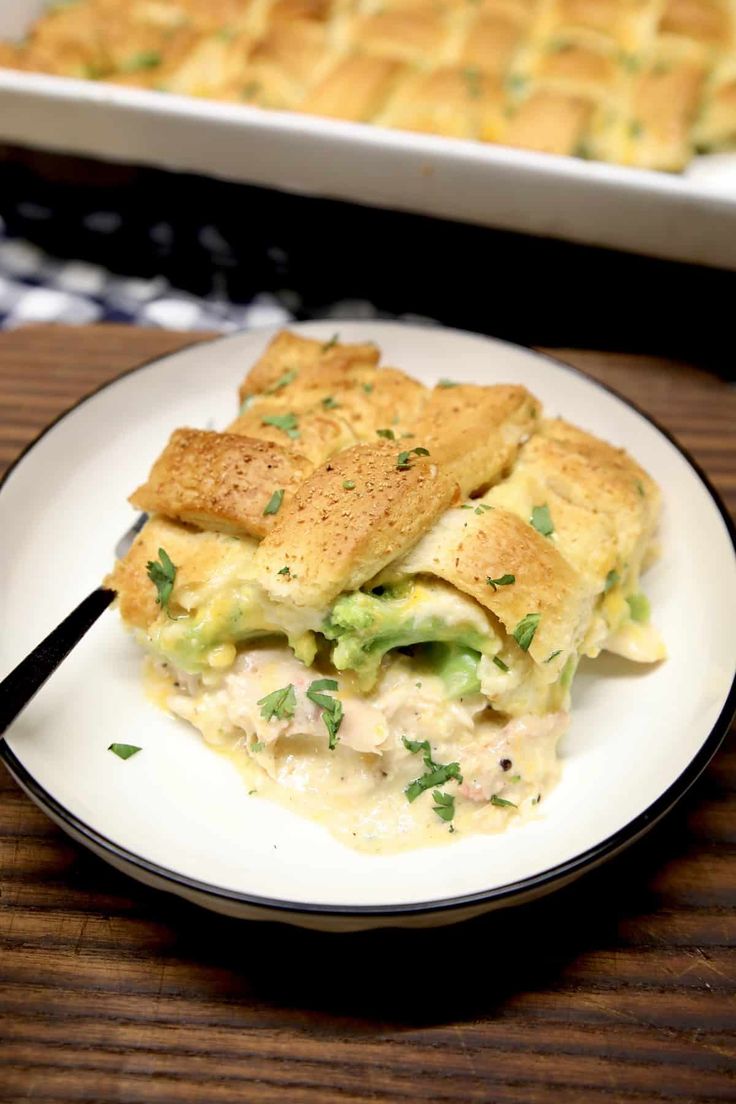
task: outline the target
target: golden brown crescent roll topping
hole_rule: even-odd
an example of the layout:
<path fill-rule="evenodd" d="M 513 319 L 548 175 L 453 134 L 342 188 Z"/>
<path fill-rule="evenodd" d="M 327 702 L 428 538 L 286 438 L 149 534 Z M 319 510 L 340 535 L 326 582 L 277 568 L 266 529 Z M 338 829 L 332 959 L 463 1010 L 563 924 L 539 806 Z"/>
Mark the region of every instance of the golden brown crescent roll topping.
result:
<path fill-rule="evenodd" d="M 274 524 L 274 516 L 263 513 L 274 490 L 282 489 L 287 504 L 297 487 L 312 470 L 312 464 L 303 455 L 274 443 L 229 433 L 184 428 L 176 430 L 153 467 L 146 483 L 139 487 L 129 499 L 133 506 L 149 513 L 159 513 L 201 528 L 263 537 Z"/>

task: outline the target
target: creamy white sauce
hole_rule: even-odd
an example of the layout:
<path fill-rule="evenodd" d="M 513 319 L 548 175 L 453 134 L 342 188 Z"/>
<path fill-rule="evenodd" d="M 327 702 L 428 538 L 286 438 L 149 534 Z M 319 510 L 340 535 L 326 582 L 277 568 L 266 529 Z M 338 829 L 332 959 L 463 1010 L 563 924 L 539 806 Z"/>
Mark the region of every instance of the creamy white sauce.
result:
<path fill-rule="evenodd" d="M 252 796 L 267 797 L 324 824 L 339 839 L 358 850 L 386 853 L 444 842 L 462 834 L 500 831 L 512 820 L 532 814 L 558 777 L 557 742 L 569 723 L 566 712 L 510 718 L 487 709 L 487 699 L 480 693 L 449 702 L 443 681 L 434 675 L 418 674 L 409 657 L 396 656 L 387 664 L 373 693 L 360 695 L 351 674 L 307 669 L 286 646 L 253 646 L 241 652 L 230 670 L 188 676 L 161 662 L 149 661 L 148 684 L 160 705 L 197 727 L 208 742 L 238 765 Z M 311 681 L 323 677 L 336 677 L 344 713 L 336 749 L 330 751 L 321 709 L 305 696 Z M 423 793 L 410 803 L 405 788 L 428 771 L 421 752 L 411 753 L 402 741 L 429 741 L 434 764 L 459 763 L 463 781 L 450 780 Z M 264 719 L 258 702 L 268 694 L 291 683 L 297 701 L 293 717 Z M 450 825 L 434 812 L 433 789 L 455 797 L 455 815 Z M 491 797 L 510 804 L 492 804 Z"/>

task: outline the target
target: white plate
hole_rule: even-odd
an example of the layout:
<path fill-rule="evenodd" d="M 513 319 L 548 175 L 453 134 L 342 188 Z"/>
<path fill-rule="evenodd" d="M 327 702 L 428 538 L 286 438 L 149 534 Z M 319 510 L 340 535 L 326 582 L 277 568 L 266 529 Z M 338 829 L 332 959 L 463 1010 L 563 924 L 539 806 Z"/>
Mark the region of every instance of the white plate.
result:
<path fill-rule="evenodd" d="M 663 557 L 645 579 L 655 618 L 669 647 L 670 659 L 656 669 L 644 671 L 611 656 L 583 666 L 574 684 L 572 729 L 562 743 L 563 779 L 542 806 L 540 819 L 497 836 L 471 836 L 440 848 L 380 857 L 351 852 L 316 825 L 258 797 L 249 797 L 234 766 L 211 750 L 193 729 L 163 714 L 143 696 L 139 652 L 112 611 L 105 614 L 8 733 L 4 760 L 27 791 L 64 829 L 105 858 L 139 878 L 222 911 L 337 928 L 446 921 L 546 892 L 614 853 L 649 827 L 692 783 L 717 748 L 734 706 L 736 571 L 732 534 L 711 489 L 674 443 L 629 404 L 567 366 L 510 344 L 445 329 L 368 322 L 341 324 L 342 340 L 378 342 L 387 362 L 399 365 L 429 384 L 445 376 L 476 382 L 521 381 L 543 400 L 547 408 L 629 449 L 664 489 Z M 0 667 L 8 670 L 93 587 L 110 566 L 113 547 L 133 518 L 125 497 L 144 477 L 170 431 L 179 425 L 223 425 L 234 415 L 236 386 L 271 335 L 260 330 L 193 347 L 126 375 L 81 403 L 44 434 L 10 473 L 0 495 L 0 606 L 4 611 Z M 136 743 L 145 750 L 126 762 L 105 750 L 112 741 Z M 329 323 L 310 323 L 294 329 L 325 339 L 332 335 Z"/>
<path fill-rule="evenodd" d="M 166 94 L 96 82 L 0 69 L 0 141 L 113 160 L 195 172 L 235 181 L 462 220 L 473 223 L 736 269 L 736 154 L 721 154 L 696 158 L 683 175 L 652 172 L 462 140 Z M 22 37 L 47 0 L 4 0 L 0 7 L 0 38 Z"/>

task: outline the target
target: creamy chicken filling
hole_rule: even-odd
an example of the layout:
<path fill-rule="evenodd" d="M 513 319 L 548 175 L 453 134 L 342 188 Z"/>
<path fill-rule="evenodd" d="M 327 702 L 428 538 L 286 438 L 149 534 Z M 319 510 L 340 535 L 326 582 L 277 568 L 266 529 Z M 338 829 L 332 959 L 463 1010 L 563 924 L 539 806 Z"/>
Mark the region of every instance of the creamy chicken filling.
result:
<path fill-rule="evenodd" d="M 566 710 L 510 718 L 491 709 L 481 689 L 449 697 L 445 680 L 407 655 L 395 655 L 384 664 L 374 689 L 366 694 L 352 672 L 326 674 L 305 667 L 284 644 L 265 642 L 242 650 L 228 670 L 189 674 L 159 660 L 153 664 L 150 677 L 167 709 L 197 727 L 209 742 L 239 759 L 263 782 L 276 785 L 270 796 L 281 794 L 314 815 L 315 805 L 330 828 L 362 848 L 405 846 L 441 832 L 498 830 L 512 814 L 532 811 L 558 777 L 556 746 L 569 721 Z M 325 698 L 340 702 L 341 720 L 334 742 L 325 722 Z M 311 690 L 326 681 L 335 688 Z"/>

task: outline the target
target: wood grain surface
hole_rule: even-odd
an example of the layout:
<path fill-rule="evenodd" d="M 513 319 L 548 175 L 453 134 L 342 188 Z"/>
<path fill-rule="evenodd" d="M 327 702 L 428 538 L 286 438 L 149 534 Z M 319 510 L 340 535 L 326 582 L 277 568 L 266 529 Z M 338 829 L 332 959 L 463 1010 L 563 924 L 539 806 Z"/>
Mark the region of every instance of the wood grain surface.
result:
<path fill-rule="evenodd" d="M 669 1101 L 736 1101 L 736 969 L 733 952 L 736 935 L 736 753 L 730 741 L 674 813 L 631 851 L 548 900 L 443 930 L 332 936 L 226 920 L 139 886 L 67 840 L 0 770 L 0 1101 L 250 1104 L 399 1104 Z M 80 396 L 137 363 L 181 346 L 193 337 L 118 327 L 75 329 L 38 327 L 0 335 L 0 462 L 6 466 L 38 431 Z M 736 509 L 736 394 L 727 384 L 690 365 L 649 358 L 565 350 L 557 354 L 632 398 L 671 431 L 702 464 L 732 510 Z"/>

